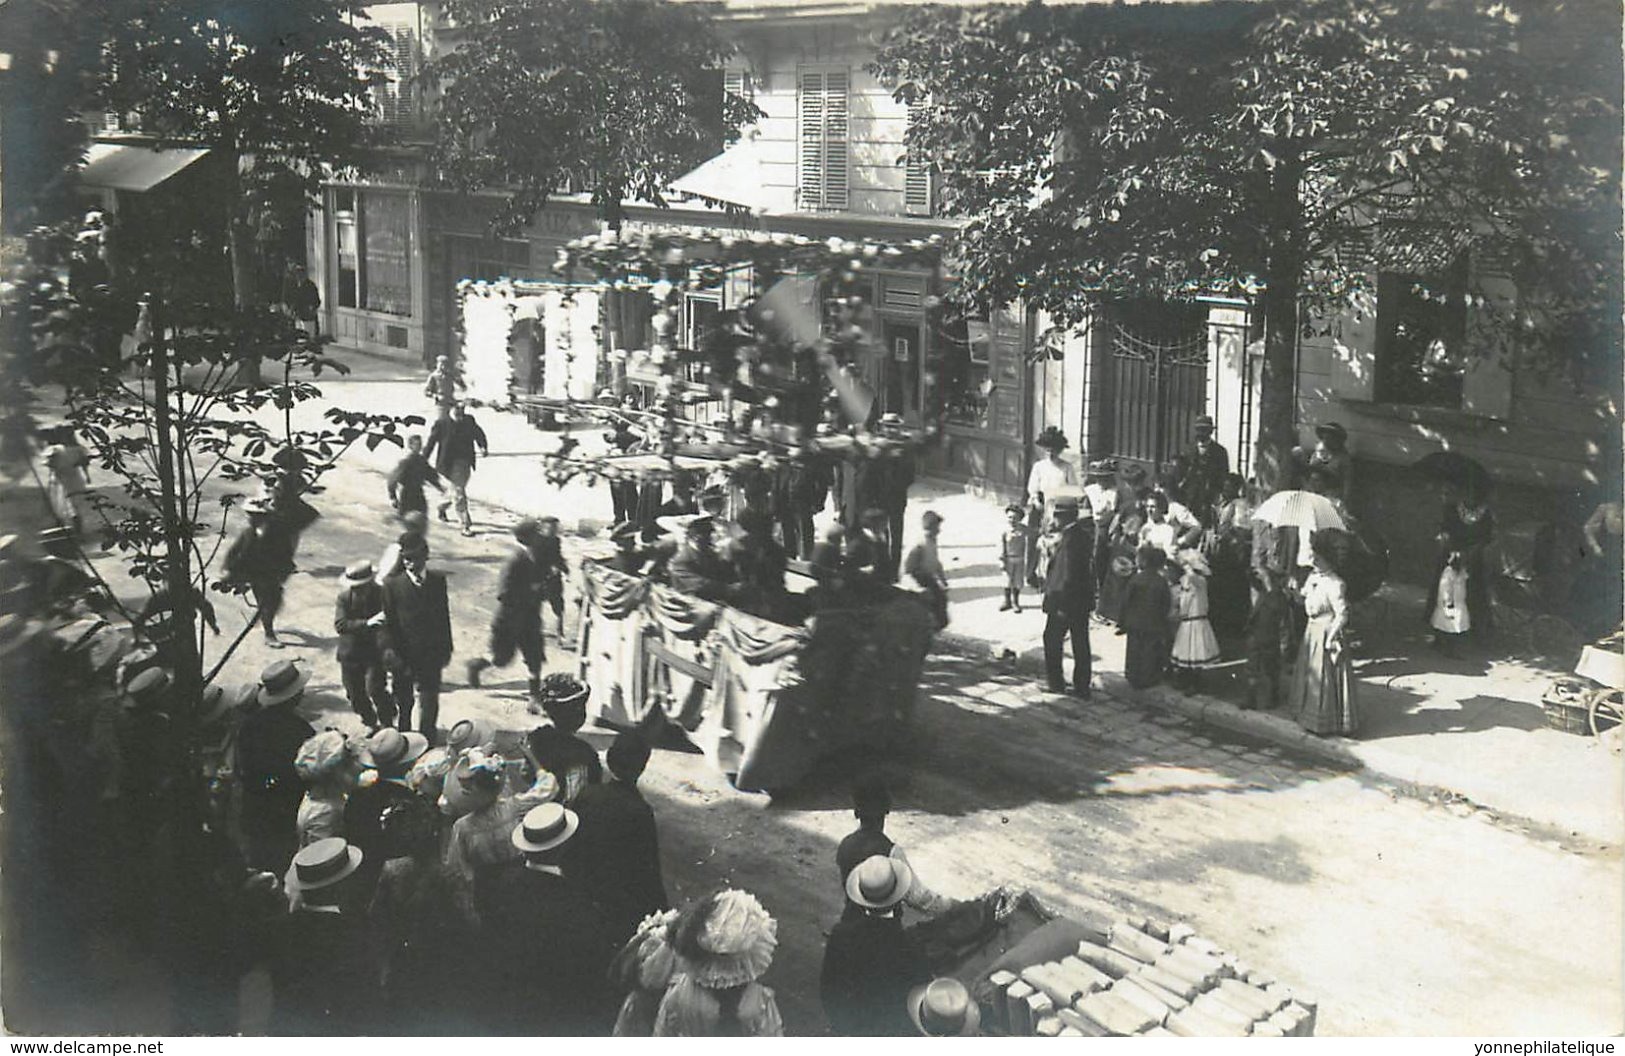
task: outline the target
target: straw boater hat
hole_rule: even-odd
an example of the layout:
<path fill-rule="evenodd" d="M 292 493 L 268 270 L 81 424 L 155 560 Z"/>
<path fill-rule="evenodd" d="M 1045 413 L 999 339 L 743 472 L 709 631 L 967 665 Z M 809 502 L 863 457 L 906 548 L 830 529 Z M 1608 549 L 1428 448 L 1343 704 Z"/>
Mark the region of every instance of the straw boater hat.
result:
<path fill-rule="evenodd" d="M 758 979 L 770 966 L 777 943 L 777 923 L 755 897 L 747 892 L 728 888 L 687 911 L 674 923 L 674 943 L 681 961 L 682 970 L 698 985 L 711 989 L 737 987 Z"/>
<path fill-rule="evenodd" d="M 513 832 L 512 841 L 515 847 L 523 853 L 538 853 L 554 849 L 566 843 L 574 834 L 579 826 L 579 818 L 574 812 L 558 803 L 545 803 L 530 810 Z"/>
<path fill-rule="evenodd" d="M 161 667 L 151 667 L 141 672 L 131 679 L 125 688 L 125 708 L 132 711 L 156 711 L 163 695 L 173 684 L 173 678 L 169 671 Z"/>
<path fill-rule="evenodd" d="M 344 582 L 352 586 L 362 584 L 375 578 L 375 570 L 373 564 L 369 561 L 363 560 L 354 563 L 347 568 L 342 577 Z"/>
<path fill-rule="evenodd" d="M 472 748 L 486 746 L 491 740 L 494 732 L 482 720 L 470 718 L 461 720 L 452 726 L 448 734 L 447 749 L 451 755 L 456 756 Z"/>
<path fill-rule="evenodd" d="M 357 871 L 363 860 L 362 849 L 349 845 L 341 836 L 319 840 L 305 847 L 295 855 L 287 884 L 296 891 L 308 891 L 328 887 L 345 879 Z"/>
<path fill-rule="evenodd" d="M 414 732 L 404 732 L 385 726 L 369 737 L 361 755 L 362 761 L 380 771 L 401 772 L 426 752 L 429 746 L 427 738 L 422 734 Z"/>
<path fill-rule="evenodd" d="M 904 861 L 881 855 L 874 855 L 865 860 L 849 873 L 846 882 L 847 899 L 864 908 L 879 910 L 891 908 L 904 900 L 913 883 L 913 874 L 910 866 Z"/>
<path fill-rule="evenodd" d="M 295 661 L 282 660 L 271 663 L 262 672 L 257 693 L 260 706 L 269 707 L 284 703 L 299 696 L 312 676 L 312 672 L 298 667 Z"/>
<path fill-rule="evenodd" d="M 907 1004 L 910 1017 L 916 1028 L 922 1035 L 936 1037 L 971 1036 L 975 1034 L 979 1023 L 979 1007 L 962 982 L 952 978 L 938 978 L 928 984 L 914 988 L 909 994 Z"/>

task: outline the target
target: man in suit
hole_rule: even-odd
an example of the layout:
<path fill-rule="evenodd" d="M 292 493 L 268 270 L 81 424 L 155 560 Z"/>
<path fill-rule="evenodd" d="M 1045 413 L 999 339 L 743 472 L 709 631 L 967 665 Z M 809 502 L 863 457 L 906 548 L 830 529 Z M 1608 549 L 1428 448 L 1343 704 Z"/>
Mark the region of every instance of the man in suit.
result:
<path fill-rule="evenodd" d="M 344 810 L 344 833 L 350 843 L 361 849 L 368 859 L 364 874 L 374 878 L 386 859 L 408 852 L 401 848 L 388 846 L 383 834 L 382 815 L 390 807 L 413 798 L 416 793 L 407 785 L 407 775 L 413 764 L 428 748 L 428 740 L 418 733 L 403 733 L 387 726 L 375 732 L 368 740 L 361 759 L 378 773 L 377 781 L 353 789 L 346 798 Z"/>
<path fill-rule="evenodd" d="M 642 735 L 632 730 L 620 733 L 605 754 L 611 780 L 583 787 L 572 806 L 581 819 L 582 864 L 588 888 L 596 893 L 613 937 L 618 944 L 628 939 L 646 915 L 669 908 L 661 870 L 655 814 L 635 786 L 650 758 L 650 747 Z"/>
<path fill-rule="evenodd" d="M 399 727 L 410 728 L 414 696 L 419 700 L 418 730 L 433 744 L 437 735 L 437 722 L 442 670 L 451 658 L 453 646 L 445 575 L 427 570 L 428 543 L 409 539 L 402 543 L 402 572 L 387 579 L 383 587 L 385 660 L 393 675 Z"/>
<path fill-rule="evenodd" d="M 486 1007 L 498 1017 L 488 1025 L 492 1033 L 583 1036 L 607 1034 L 614 1017 L 616 995 L 608 988 L 607 973 L 616 946 L 596 903 L 578 877 L 575 835 L 581 823 L 576 813 L 557 803 L 547 803 L 528 811 L 511 837 L 524 858 L 485 868 L 475 878 L 475 898 L 483 928 L 482 945 L 492 969 L 486 983 Z"/>
<path fill-rule="evenodd" d="M 243 720 L 237 739 L 237 765 L 242 791 L 240 823 L 248 863 L 257 870 L 282 874 L 297 848 L 296 818 L 305 787 L 293 763 L 299 748 L 317 731 L 296 712 L 312 672 L 284 659 L 264 668 L 257 692 L 257 708 Z"/>
<path fill-rule="evenodd" d="M 913 883 L 913 872 L 904 860 L 875 854 L 855 867 L 845 879 L 847 902 L 855 911 L 847 913 L 830 930 L 821 967 L 820 998 L 833 1034 L 868 1037 L 907 1036 L 914 1032 L 906 1011 L 906 997 L 912 988 L 930 981 L 930 968 L 911 936 L 902 929 L 901 907 Z"/>
<path fill-rule="evenodd" d="M 352 708 L 369 729 L 394 724 L 396 708 L 390 694 L 378 638 L 385 618 L 383 612 L 383 590 L 375 581 L 375 571 L 370 561 L 359 561 L 347 568 L 342 578 L 344 587 L 336 599 L 334 625 L 338 636 L 337 655 L 345 694 Z"/>
<path fill-rule="evenodd" d="M 256 497 L 243 505 L 249 524 L 234 539 L 223 557 L 224 579 L 228 584 L 247 586 L 255 603 L 267 646 L 280 649 L 283 645 L 276 632 L 274 623 L 283 601 L 284 585 L 294 569 L 295 540 L 280 519 L 274 516 L 271 501 Z"/>
<path fill-rule="evenodd" d="M 271 974 L 275 1002 L 269 1028 L 273 1035 L 353 1036 L 375 1033 L 369 1027 L 371 1014 L 378 1004 L 377 973 L 368 956 L 371 946 L 366 920 L 358 905 L 355 875 L 363 860 L 363 853 L 338 836 L 314 842 L 295 855 L 288 885 L 299 894 L 299 906 L 277 924 Z"/>
<path fill-rule="evenodd" d="M 1067 692 L 1063 674 L 1064 639 L 1070 634 L 1074 657 L 1073 694 L 1086 700 L 1091 698 L 1091 657 L 1089 637 L 1089 623 L 1095 601 L 1095 579 L 1092 566 L 1094 542 L 1090 525 L 1079 521 L 1080 497 L 1064 494 L 1054 500 L 1054 520 L 1061 529 L 1046 571 L 1043 608 L 1047 618 L 1043 638 L 1047 683 L 1050 693 Z"/>
<path fill-rule="evenodd" d="M 545 660 L 541 607 L 547 592 L 549 569 L 543 565 L 541 529 L 538 520 L 525 517 L 512 530 L 518 544 L 503 567 L 498 588 L 498 607 L 490 628 L 490 657 L 473 657 L 466 664 L 468 685 L 478 688 L 482 671 L 491 666 L 506 666 L 518 652 L 528 672 L 528 690 L 534 702 L 540 691 L 540 673 Z"/>
<path fill-rule="evenodd" d="M 1213 518 L 1213 507 L 1218 502 L 1224 481 L 1229 473 L 1229 456 L 1227 450 L 1213 439 L 1215 424 L 1212 417 L 1202 414 L 1194 423 L 1194 446 L 1180 458 L 1176 474 L 1178 498 L 1204 527 L 1211 525 Z"/>
<path fill-rule="evenodd" d="M 479 455 L 489 457 L 488 442 L 482 429 L 467 413 L 463 403 L 452 403 L 450 416 L 439 420 L 432 426 L 425 450 L 425 457 L 433 460 L 435 470 L 452 485 L 453 498 L 440 503 L 438 509 L 439 518 L 446 522 L 448 506 L 455 505 L 463 526 L 464 536 L 474 535 L 467 500 L 467 486 L 476 462 L 476 448 Z"/>

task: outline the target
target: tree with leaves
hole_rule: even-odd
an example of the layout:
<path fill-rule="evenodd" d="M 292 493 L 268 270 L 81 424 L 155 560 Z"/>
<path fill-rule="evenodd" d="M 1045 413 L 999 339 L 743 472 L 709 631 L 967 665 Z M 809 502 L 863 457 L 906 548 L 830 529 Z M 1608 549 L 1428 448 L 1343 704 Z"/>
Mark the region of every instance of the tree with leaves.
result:
<path fill-rule="evenodd" d="M 453 47 L 426 65 L 424 80 L 441 87 L 432 160 L 441 179 L 462 190 L 501 189 L 511 193 L 498 222 L 509 229 L 525 226 L 566 183 L 584 188 L 605 220 L 618 228 L 625 203 L 636 200 L 662 205 L 671 181 L 714 154 L 759 112 L 746 98 L 722 91 L 721 66 L 733 49 L 718 36 L 701 7 L 664 0 L 446 0 L 445 13 L 456 27 Z"/>
<path fill-rule="evenodd" d="M 908 143 L 938 166 L 945 208 L 967 219 L 955 246 L 966 300 L 995 305 L 1020 297 L 1070 325 L 1117 297 L 1180 298 L 1215 292 L 1244 292 L 1262 306 L 1265 324 L 1259 448 L 1261 478 L 1274 484 L 1295 441 L 1296 354 L 1301 333 L 1341 312 L 1373 313 L 1375 272 L 1395 262 L 1442 272 L 1465 253 L 1507 277 L 1520 293 L 1513 304 L 1483 288 L 1467 290 L 1468 305 L 1496 322 L 1493 355 L 1515 348 L 1529 362 L 1543 351 L 1570 367 L 1618 362 L 1619 27 L 1617 13 L 1586 3 L 1515 6 L 1455 0 L 1311 0 L 1194 9 L 1058 7 L 918 10 L 889 33 L 874 68 L 902 100 L 922 105 Z"/>
<path fill-rule="evenodd" d="M 278 0 L 274 3 L 247 3 L 230 0 L 102 0 L 106 55 L 99 96 L 110 110 L 139 114 L 141 130 L 164 146 L 207 147 L 217 155 L 229 211 L 225 222 L 235 303 L 240 309 L 265 302 L 255 250 L 255 233 L 278 221 L 266 212 L 303 205 L 289 186 L 313 193 L 333 169 L 360 166 L 379 142 L 372 88 L 388 75 L 387 34 L 367 21 L 362 0 Z"/>

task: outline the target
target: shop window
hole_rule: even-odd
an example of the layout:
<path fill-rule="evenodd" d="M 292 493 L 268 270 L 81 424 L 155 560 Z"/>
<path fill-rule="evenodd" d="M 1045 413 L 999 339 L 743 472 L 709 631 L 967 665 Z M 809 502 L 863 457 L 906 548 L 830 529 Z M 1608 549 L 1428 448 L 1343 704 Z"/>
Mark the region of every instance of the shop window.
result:
<path fill-rule="evenodd" d="M 365 194 L 362 198 L 363 213 L 362 232 L 365 252 L 362 274 L 363 305 L 368 310 L 396 316 L 412 315 L 411 273 L 410 200 L 406 195 Z"/>
<path fill-rule="evenodd" d="M 951 322 L 943 328 L 941 368 L 939 380 L 946 419 L 949 424 L 977 429 L 988 428 L 993 380 L 991 372 L 992 358 L 992 332 L 989 320 L 984 315 Z"/>
<path fill-rule="evenodd" d="M 1455 408 L 1462 407 L 1466 366 L 1464 344 L 1466 329 L 1466 257 L 1445 273 L 1428 275 L 1386 272 L 1379 275 L 1374 382 L 1374 397 L 1377 402 Z"/>
<path fill-rule="evenodd" d="M 348 308 L 358 308 L 360 284 L 359 229 L 356 205 L 357 195 L 353 190 L 342 189 L 334 191 L 335 227 L 337 249 L 335 282 L 338 306 Z"/>

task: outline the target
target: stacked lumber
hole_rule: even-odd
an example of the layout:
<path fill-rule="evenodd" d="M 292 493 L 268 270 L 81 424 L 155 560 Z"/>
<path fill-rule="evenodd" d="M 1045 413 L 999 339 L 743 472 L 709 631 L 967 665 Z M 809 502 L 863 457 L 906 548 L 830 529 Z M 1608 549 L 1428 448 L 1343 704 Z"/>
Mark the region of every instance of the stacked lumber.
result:
<path fill-rule="evenodd" d="M 1016 1036 L 1066 1036 L 1304 1037 L 1313 1035 L 1318 1002 L 1198 935 L 1189 926 L 1142 919 L 1122 919 L 1097 936 L 1104 942 L 1081 940 L 1076 952 L 1057 961 L 989 975 L 983 1022 L 991 1031 Z"/>

